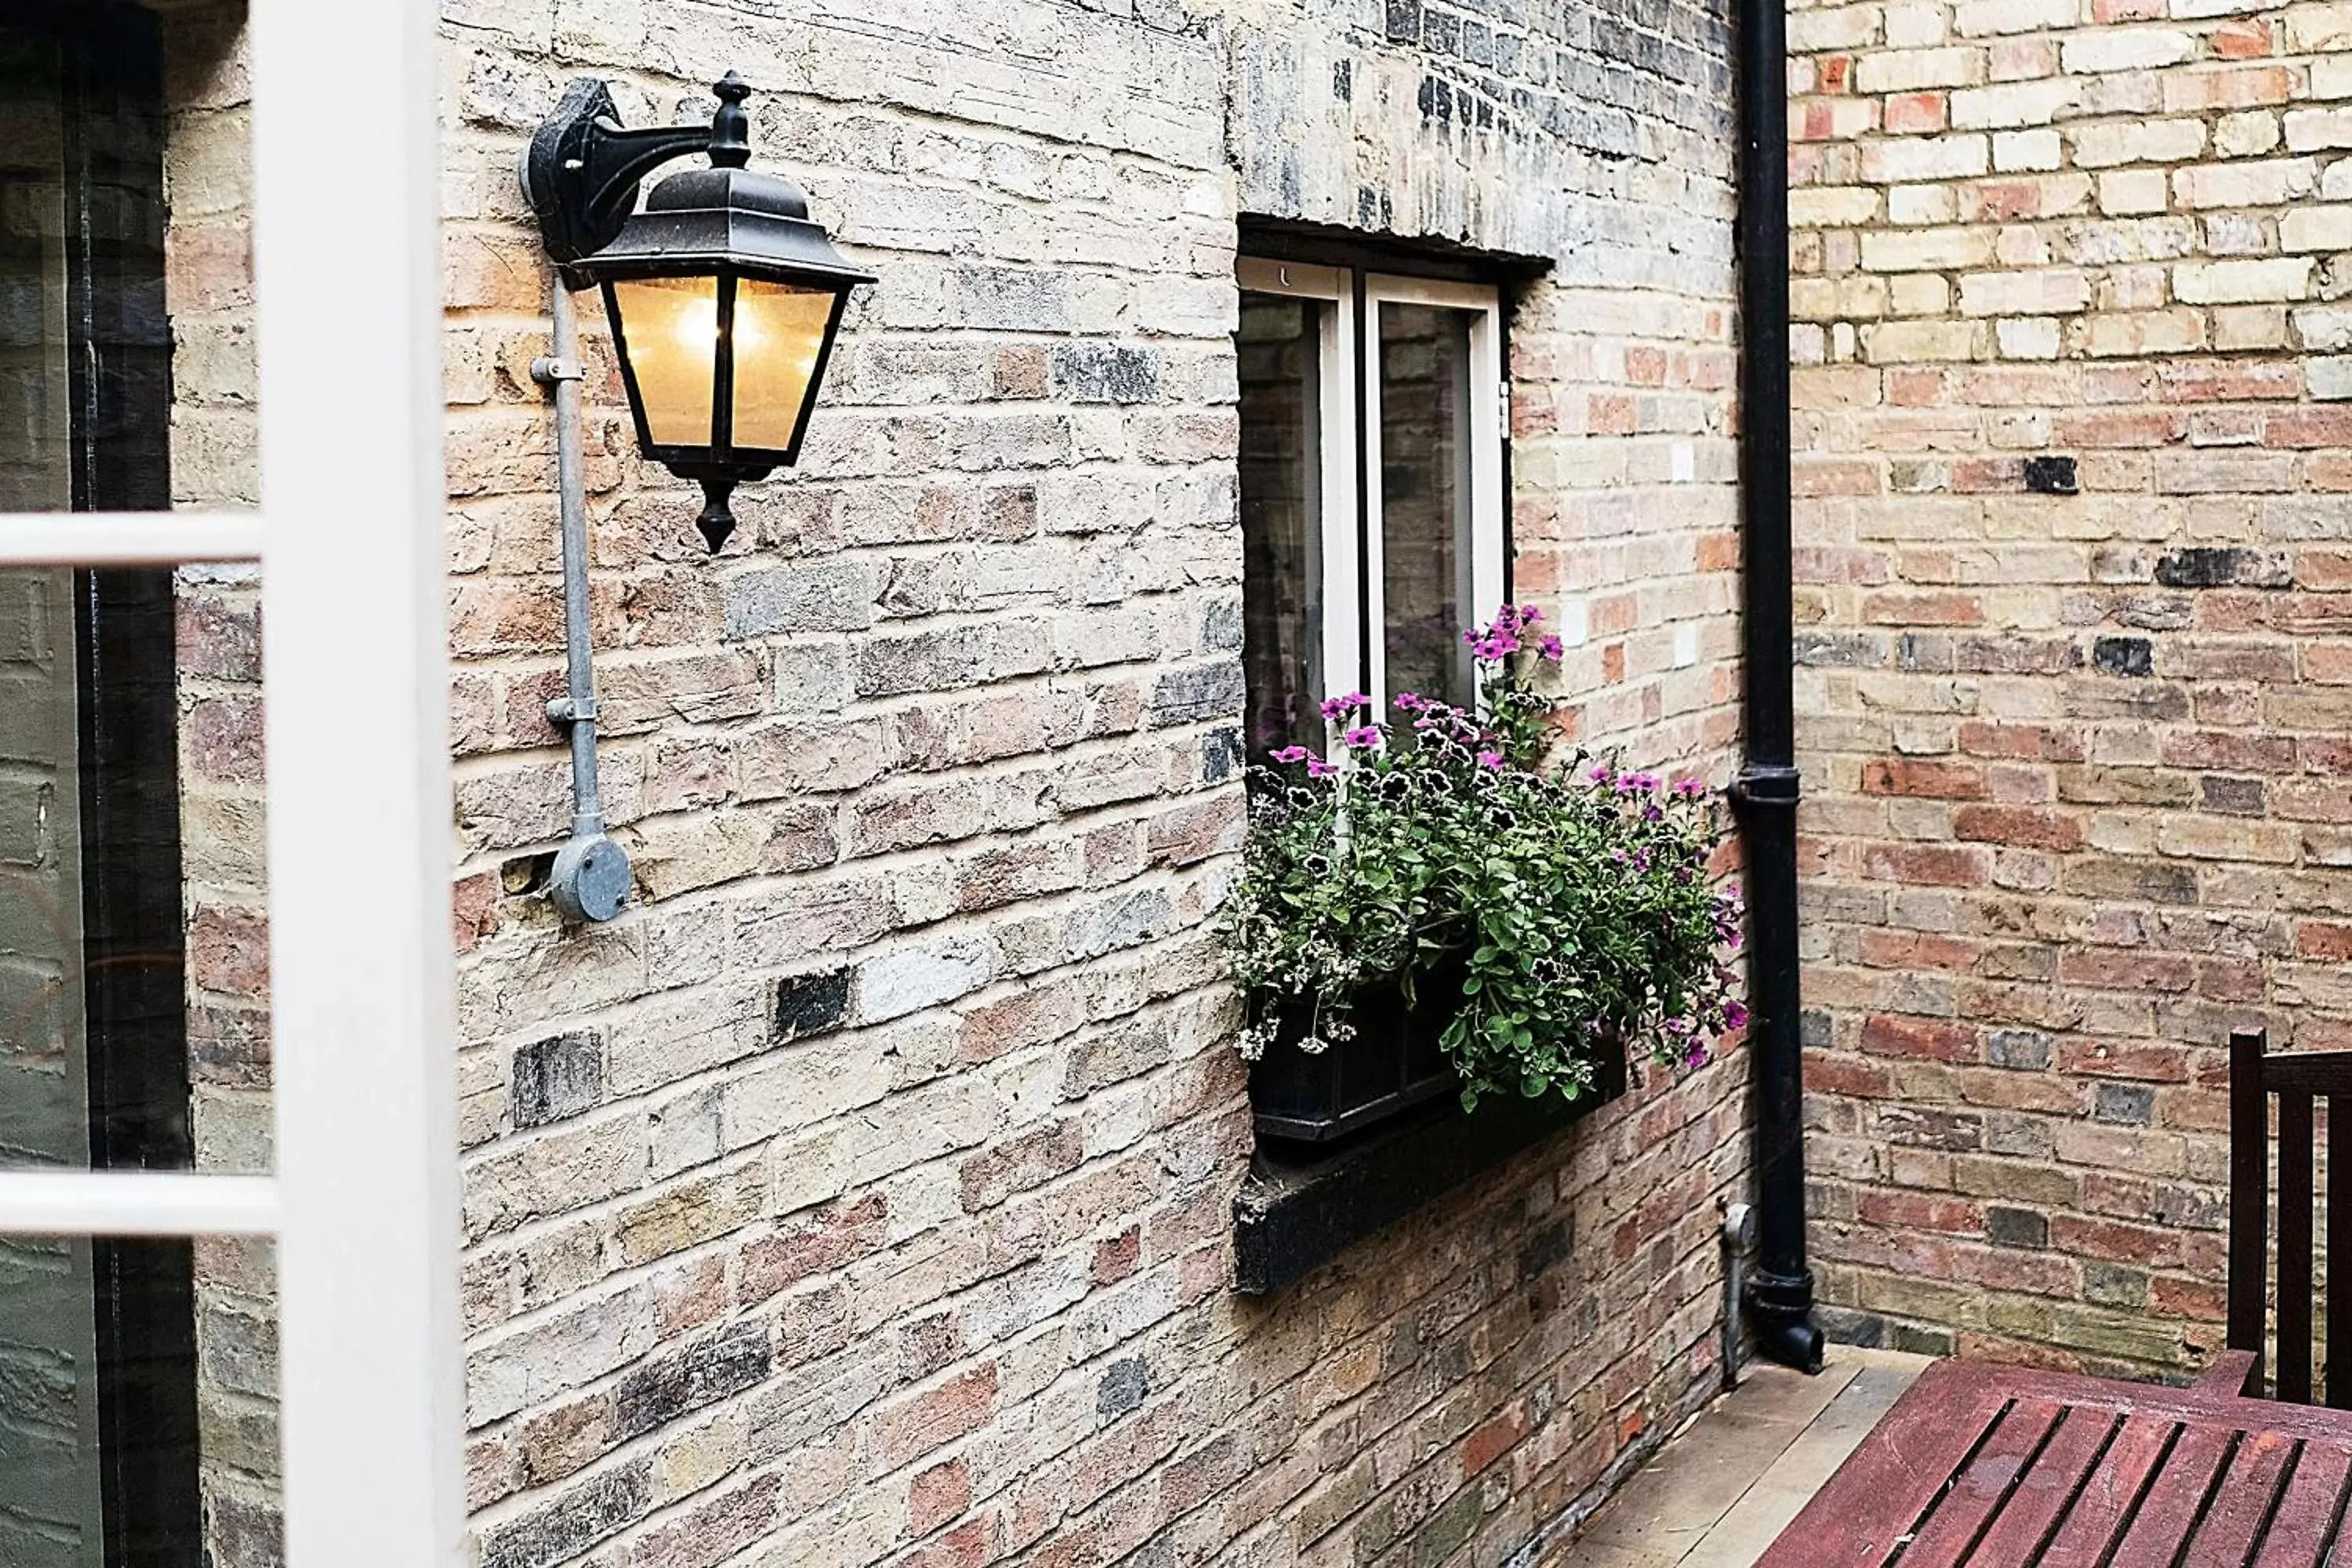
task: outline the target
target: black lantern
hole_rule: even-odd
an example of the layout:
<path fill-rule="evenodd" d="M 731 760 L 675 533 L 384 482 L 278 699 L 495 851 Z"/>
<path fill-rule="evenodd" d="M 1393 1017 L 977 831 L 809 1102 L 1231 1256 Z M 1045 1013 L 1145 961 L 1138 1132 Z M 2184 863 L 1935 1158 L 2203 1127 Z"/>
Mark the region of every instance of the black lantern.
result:
<path fill-rule="evenodd" d="M 710 127 L 625 131 L 602 82 L 576 81 L 526 154 L 525 184 L 554 256 L 573 283 L 601 285 L 643 453 L 703 487 L 707 500 L 697 523 L 715 552 L 736 527 L 728 501 L 735 486 L 795 462 L 851 290 L 876 279 L 841 258 L 823 227 L 809 218 L 805 195 L 786 179 L 749 171 L 749 87 L 732 72 L 715 88 L 721 103 Z M 640 211 L 632 210 L 642 178 L 663 161 L 705 150 L 712 167 L 673 174 L 656 185 Z"/>

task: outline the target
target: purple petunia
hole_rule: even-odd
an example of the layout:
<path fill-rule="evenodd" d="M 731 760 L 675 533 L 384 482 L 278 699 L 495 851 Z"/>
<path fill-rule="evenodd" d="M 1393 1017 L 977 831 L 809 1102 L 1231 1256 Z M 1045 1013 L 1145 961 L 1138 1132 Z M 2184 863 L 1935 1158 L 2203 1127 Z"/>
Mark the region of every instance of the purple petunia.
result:
<path fill-rule="evenodd" d="M 1480 766 L 1493 772 L 1500 772 L 1505 766 L 1505 758 L 1500 752 L 1489 749 L 1480 751 L 1475 758 Z"/>
<path fill-rule="evenodd" d="M 1367 724 L 1350 729 L 1342 734 L 1341 742 L 1350 750 L 1369 750 L 1377 748 L 1384 738 L 1379 726 Z"/>
<path fill-rule="evenodd" d="M 1270 760 L 1280 764 L 1295 764 L 1307 760 L 1312 754 L 1307 748 L 1298 745 L 1291 745 L 1270 752 Z"/>
<path fill-rule="evenodd" d="M 1557 663 L 1561 661 L 1564 657 L 1564 645 L 1560 637 L 1555 635 L 1547 634 L 1538 640 L 1538 647 L 1540 658 L 1549 662 Z"/>
<path fill-rule="evenodd" d="M 1704 781 L 1694 778 L 1685 778 L 1676 782 L 1673 787 L 1674 793 L 1685 798 L 1691 798 L 1705 795 L 1707 787 Z"/>
<path fill-rule="evenodd" d="M 1401 692 L 1392 700 L 1394 707 L 1400 710 L 1410 713 L 1423 711 L 1434 706 L 1430 700 L 1412 691 Z"/>
<path fill-rule="evenodd" d="M 1370 701 L 1367 695 L 1360 691 L 1351 691 L 1343 695 L 1330 698 L 1321 704 L 1320 712 L 1327 721 L 1336 721 L 1366 706 Z"/>
<path fill-rule="evenodd" d="M 1318 779 L 1331 777 L 1342 771 L 1338 764 L 1320 758 L 1310 756 L 1306 763 L 1308 777 Z"/>
<path fill-rule="evenodd" d="M 1724 1008 L 1724 1026 L 1727 1029 L 1738 1029 L 1747 1026 L 1750 1016 L 1748 1007 L 1741 1002 L 1735 1000 L 1727 1003 Z"/>

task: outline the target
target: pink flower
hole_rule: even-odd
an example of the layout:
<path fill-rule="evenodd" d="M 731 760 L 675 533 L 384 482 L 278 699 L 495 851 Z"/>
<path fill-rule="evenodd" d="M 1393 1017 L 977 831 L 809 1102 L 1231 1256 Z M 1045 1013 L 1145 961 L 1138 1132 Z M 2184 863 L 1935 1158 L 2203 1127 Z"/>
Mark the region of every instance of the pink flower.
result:
<path fill-rule="evenodd" d="M 1744 1004 L 1735 1000 L 1726 1004 L 1724 1010 L 1724 1026 L 1727 1029 L 1737 1029 L 1744 1027 L 1749 1021 L 1749 1011 Z"/>
<path fill-rule="evenodd" d="M 1280 764 L 1295 764 L 1307 760 L 1312 754 L 1307 748 L 1298 745 L 1292 745 L 1270 752 L 1270 760 Z"/>
<path fill-rule="evenodd" d="M 1393 700 L 1393 706 L 1402 711 L 1415 712 L 1424 710 L 1432 705 L 1428 700 L 1411 690 L 1398 693 Z"/>
<path fill-rule="evenodd" d="M 1370 700 L 1367 695 L 1360 691 L 1351 691 L 1343 695 L 1331 698 L 1323 702 L 1320 709 L 1322 716 L 1328 721 L 1337 721 L 1367 705 Z"/>
<path fill-rule="evenodd" d="M 1491 749 L 1479 751 L 1476 757 L 1477 763 L 1482 767 L 1494 772 L 1501 772 L 1505 764 L 1505 758 L 1501 752 Z"/>
<path fill-rule="evenodd" d="M 1370 750 L 1377 748 L 1383 739 L 1381 730 L 1376 725 L 1368 725 L 1349 729 L 1341 735 L 1342 743 L 1351 750 Z"/>
<path fill-rule="evenodd" d="M 1538 606 L 1528 605 L 1519 607 L 1518 621 L 1523 627 L 1535 626 L 1544 619 L 1544 614 Z"/>
<path fill-rule="evenodd" d="M 1559 663 L 1564 657 L 1564 644 L 1558 636 L 1547 634 L 1539 639 L 1538 646 L 1540 658 L 1549 662 Z"/>
<path fill-rule="evenodd" d="M 1341 771 L 1339 765 L 1318 757 L 1310 756 L 1307 762 L 1307 771 L 1309 778 L 1319 779 L 1334 776 Z"/>
<path fill-rule="evenodd" d="M 1705 795 L 1706 791 L 1706 786 L 1704 781 L 1693 778 L 1685 778 L 1676 782 L 1673 787 L 1675 795 L 1687 798 L 1691 798 Z"/>

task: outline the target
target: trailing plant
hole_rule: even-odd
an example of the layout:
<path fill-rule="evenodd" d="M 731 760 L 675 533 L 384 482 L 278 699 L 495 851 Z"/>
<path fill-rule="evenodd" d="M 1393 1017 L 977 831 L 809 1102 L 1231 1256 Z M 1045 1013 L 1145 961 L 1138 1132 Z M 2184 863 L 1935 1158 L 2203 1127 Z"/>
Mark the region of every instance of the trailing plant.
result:
<path fill-rule="evenodd" d="M 1334 758 L 1292 745 L 1254 774 L 1244 865 L 1223 921 L 1234 971 L 1249 999 L 1242 1048 L 1254 1060 L 1289 1032 L 1301 1050 L 1346 1049 L 1358 1006 L 1441 999 L 1432 988 L 1460 990 L 1440 1043 L 1459 1073 L 1465 1107 L 1494 1092 L 1579 1097 L 1591 1089 L 1604 1050 L 1645 1049 L 1658 1061 L 1695 1067 L 1707 1058 L 1709 1039 L 1747 1022 L 1722 953 L 1738 943 L 1741 912 L 1737 892 L 1714 886 L 1707 868 L 1723 835 L 1719 800 L 1701 784 L 1620 771 L 1580 752 L 1552 758 L 1551 701 L 1535 690 L 1534 673 L 1562 656 L 1536 607 L 1505 606 L 1493 624 L 1465 635 L 1481 678 L 1474 712 L 1403 692 L 1393 721 L 1373 719 L 1360 692 L 1322 705 L 1339 742 Z"/>

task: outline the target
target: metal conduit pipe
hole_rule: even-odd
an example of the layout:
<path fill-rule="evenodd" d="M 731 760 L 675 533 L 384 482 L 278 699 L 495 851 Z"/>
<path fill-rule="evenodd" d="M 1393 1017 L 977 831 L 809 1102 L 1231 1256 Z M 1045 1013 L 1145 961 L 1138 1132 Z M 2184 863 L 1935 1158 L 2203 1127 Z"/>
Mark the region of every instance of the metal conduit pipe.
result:
<path fill-rule="evenodd" d="M 625 852 L 606 834 L 596 762 L 597 710 L 593 687 L 586 515 L 582 450 L 583 367 L 572 291 L 559 268 L 552 289 L 553 354 L 533 363 L 532 378 L 550 390 L 554 403 L 561 516 L 561 547 L 566 620 L 567 693 L 548 704 L 549 719 L 568 733 L 572 759 L 574 808 L 571 837 L 554 861 L 549 891 L 562 913 L 572 921 L 604 922 L 616 917 L 631 889 L 631 869 Z"/>
<path fill-rule="evenodd" d="M 1750 922 L 1749 993 L 1758 1247 L 1748 1296 L 1760 1352 L 1778 1362 L 1812 1373 L 1822 1365 L 1822 1336 L 1811 1319 L 1814 1281 L 1806 1265 L 1796 820 L 1801 785 L 1793 749 L 1792 633 L 1786 51 L 1784 0 L 1739 0 L 1736 25 L 1739 131 L 1738 244 L 1739 283 L 1741 471 L 1744 548 L 1745 761 L 1733 795 L 1744 832 Z"/>

